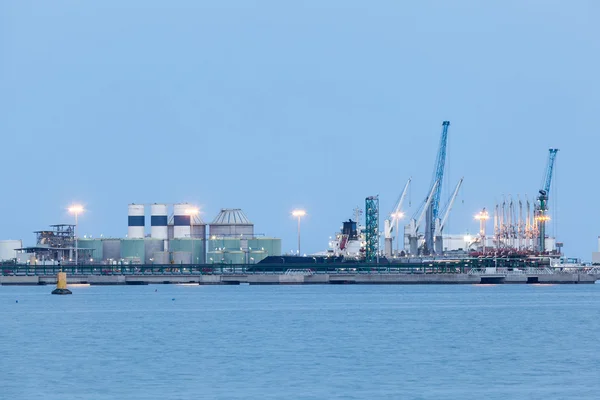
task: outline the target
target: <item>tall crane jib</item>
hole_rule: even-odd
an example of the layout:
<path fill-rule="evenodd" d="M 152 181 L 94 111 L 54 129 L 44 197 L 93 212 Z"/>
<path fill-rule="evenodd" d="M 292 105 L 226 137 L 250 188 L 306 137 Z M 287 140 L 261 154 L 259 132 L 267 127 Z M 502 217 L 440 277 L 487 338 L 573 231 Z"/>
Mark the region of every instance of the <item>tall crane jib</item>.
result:
<path fill-rule="evenodd" d="M 410 178 L 407 182 L 392 211 L 384 221 L 384 253 L 386 257 L 393 257 L 393 237 L 392 233 L 395 232 L 396 240 L 396 254 L 399 254 L 399 245 L 402 238 L 399 232 L 399 221 L 404 217 L 403 208 L 403 204 L 408 192 L 409 187 L 412 179 Z"/>
<path fill-rule="evenodd" d="M 443 121 L 442 126 L 442 130 L 439 147 L 436 160 L 434 167 L 434 172 L 431 185 L 432 188 L 436 182 L 438 183 L 426 216 L 425 245 L 428 251 L 434 251 L 435 222 L 439 217 L 441 192 L 446 158 L 446 148 L 447 144 L 448 130 L 450 123 L 449 121 Z"/>
<path fill-rule="evenodd" d="M 538 225 L 538 242 L 537 246 L 539 251 L 543 253 L 546 251 L 545 241 L 546 233 L 546 222 L 551 218 L 547 215 L 550 190 L 552 180 L 555 161 L 558 149 L 554 148 L 549 149 L 549 154 L 544 179 L 542 183 L 543 187 L 539 192 L 536 217 L 535 218 Z"/>
<path fill-rule="evenodd" d="M 431 186 L 437 181 L 439 182 L 436 190 L 434 196 L 432 203 L 433 217 L 438 219 L 439 215 L 440 200 L 441 194 L 441 190 L 444 173 L 446 156 L 446 148 L 447 144 L 448 130 L 450 123 L 449 121 L 443 121 L 442 126 L 442 132 L 435 166 L 434 177 L 433 175 Z"/>

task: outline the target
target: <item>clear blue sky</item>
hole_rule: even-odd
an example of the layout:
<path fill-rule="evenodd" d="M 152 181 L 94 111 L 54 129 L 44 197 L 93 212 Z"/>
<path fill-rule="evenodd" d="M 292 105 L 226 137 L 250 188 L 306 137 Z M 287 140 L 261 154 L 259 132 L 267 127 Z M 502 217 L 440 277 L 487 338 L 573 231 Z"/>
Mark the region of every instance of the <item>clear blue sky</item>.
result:
<path fill-rule="evenodd" d="M 256 231 L 283 238 L 284 251 L 295 248 L 295 224 L 289 211 L 300 206 L 310 213 L 303 222 L 303 251 L 325 250 L 329 238 L 367 195 L 380 194 L 382 214 L 388 213 L 408 177 L 413 176 L 412 209 L 424 198 L 431 179 L 442 119 L 451 120 L 447 170 L 452 186 L 463 175 L 465 182 L 446 232 L 477 232 L 473 214 L 506 194 L 534 195 L 540 186 L 549 147 L 560 147 L 557 163 L 557 196 L 549 202 L 559 212 L 554 224 L 568 254 L 589 259 L 600 233 L 596 203 L 600 190 L 594 179 L 600 140 L 597 131 L 600 102 L 600 3 L 593 1 L 407 1 L 147 1 L 0 1 L 0 117 L 2 182 L 0 239 L 21 238 L 31 245 L 34 231 L 50 224 L 73 221 L 64 209 L 73 201 L 83 202 L 89 211 L 80 220 L 81 234 L 124 236 L 126 232 L 127 203 L 194 202 L 202 207 L 205 220 L 211 221 L 222 207 L 242 207 L 256 226 Z"/>

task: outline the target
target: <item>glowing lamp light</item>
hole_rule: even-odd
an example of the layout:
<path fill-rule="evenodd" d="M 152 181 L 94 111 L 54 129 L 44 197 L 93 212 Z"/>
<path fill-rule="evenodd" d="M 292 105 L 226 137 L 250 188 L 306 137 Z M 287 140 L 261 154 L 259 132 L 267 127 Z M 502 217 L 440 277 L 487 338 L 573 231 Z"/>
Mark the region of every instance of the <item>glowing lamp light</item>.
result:
<path fill-rule="evenodd" d="M 393 217 L 393 218 L 398 220 L 403 218 L 404 217 L 404 213 L 400 212 L 397 212 L 390 215 Z"/>
<path fill-rule="evenodd" d="M 297 217 L 302 217 L 306 215 L 306 211 L 304 210 L 299 209 L 292 211 L 292 216 Z"/>
<path fill-rule="evenodd" d="M 79 214 L 83 212 L 84 210 L 83 206 L 79 205 L 73 205 L 68 208 L 68 211 L 73 214 Z"/>
<path fill-rule="evenodd" d="M 489 215 L 487 211 L 483 212 L 483 211 L 474 216 L 475 219 L 478 220 L 485 220 L 489 219 Z"/>

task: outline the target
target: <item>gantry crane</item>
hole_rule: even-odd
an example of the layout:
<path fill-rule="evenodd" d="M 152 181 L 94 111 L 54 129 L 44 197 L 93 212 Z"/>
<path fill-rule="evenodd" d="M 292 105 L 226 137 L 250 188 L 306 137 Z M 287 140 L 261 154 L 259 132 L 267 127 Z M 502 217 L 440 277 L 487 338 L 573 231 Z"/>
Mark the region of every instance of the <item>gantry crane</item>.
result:
<path fill-rule="evenodd" d="M 547 214 L 550 189 L 553 173 L 554 165 L 558 149 L 554 148 L 549 149 L 549 154 L 544 179 L 542 183 L 544 187 L 539 192 L 538 201 L 535 219 L 538 225 L 538 242 L 537 247 L 539 251 L 543 253 L 546 249 L 545 242 L 545 238 L 546 222 L 550 219 Z"/>

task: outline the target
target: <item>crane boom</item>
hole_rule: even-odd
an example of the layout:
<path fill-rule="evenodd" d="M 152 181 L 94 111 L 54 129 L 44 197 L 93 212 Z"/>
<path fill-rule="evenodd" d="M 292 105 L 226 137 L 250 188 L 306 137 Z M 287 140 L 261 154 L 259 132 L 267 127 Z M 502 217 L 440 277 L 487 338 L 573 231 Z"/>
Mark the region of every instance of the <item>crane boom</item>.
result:
<path fill-rule="evenodd" d="M 447 205 L 440 223 L 439 224 L 436 228 L 436 236 L 441 236 L 441 232 L 447 221 L 454 202 L 457 196 L 461 186 L 464 179 L 464 177 L 459 180 L 459 181 L 456 186 L 454 191 Z"/>
<path fill-rule="evenodd" d="M 398 219 L 402 217 L 401 212 L 404 201 L 408 192 L 408 189 L 412 179 L 411 177 L 407 182 L 392 211 L 389 215 L 387 220 L 384 225 L 384 236 L 387 238 L 391 237 L 392 232 L 394 228 L 393 226 L 393 222 Z"/>
<path fill-rule="evenodd" d="M 549 150 L 549 154 L 544 183 L 543 190 L 548 194 L 549 194 L 552 178 L 554 166 L 554 164 L 558 150 L 559 149 L 552 148 L 550 149 Z"/>
<path fill-rule="evenodd" d="M 398 200 L 397 201 L 392 213 L 390 213 L 390 219 L 392 218 L 400 212 L 401 212 L 402 206 L 407 194 L 409 186 L 411 182 L 412 178 L 409 178 Z"/>
<path fill-rule="evenodd" d="M 419 227 L 425 215 L 427 210 L 431 204 L 433 200 L 434 196 L 434 194 L 439 185 L 439 181 L 436 181 L 433 185 L 429 194 L 425 202 L 425 204 L 420 214 L 416 220 L 416 225 L 415 223 L 416 230 Z"/>
<path fill-rule="evenodd" d="M 437 182 L 439 182 L 433 196 L 432 205 L 433 217 L 434 219 L 438 218 L 441 192 L 441 188 L 443 180 L 446 156 L 446 150 L 448 130 L 450 123 L 449 121 L 443 121 L 442 126 L 442 132 L 438 152 L 434 168 L 434 175 L 432 179 L 432 187 Z"/>

